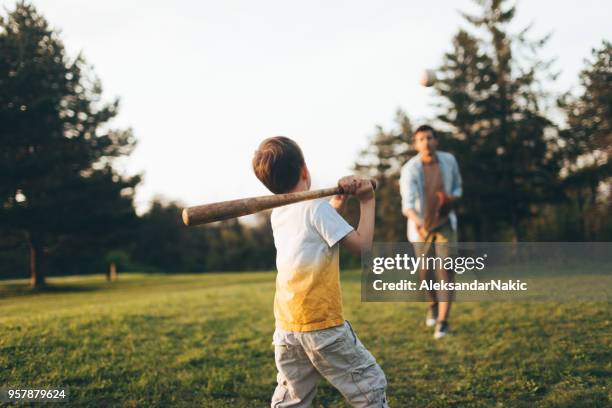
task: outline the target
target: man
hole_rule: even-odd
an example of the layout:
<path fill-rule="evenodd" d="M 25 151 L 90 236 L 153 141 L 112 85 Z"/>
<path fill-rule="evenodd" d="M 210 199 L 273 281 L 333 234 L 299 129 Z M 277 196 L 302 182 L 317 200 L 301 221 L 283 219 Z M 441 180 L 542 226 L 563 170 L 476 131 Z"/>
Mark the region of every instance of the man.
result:
<path fill-rule="evenodd" d="M 452 244 L 457 241 L 457 219 L 454 208 L 462 193 L 462 183 L 457 162 L 453 155 L 447 152 L 437 151 L 438 141 L 437 135 L 431 126 L 423 125 L 416 129 L 413 138 L 414 147 L 418 153 L 402 167 L 400 179 L 400 190 L 402 198 L 402 212 L 408 219 L 408 240 L 413 243 L 416 255 L 420 256 L 423 252 L 429 252 L 424 256 L 430 256 L 434 252 L 436 257 L 444 258 L 452 254 Z M 429 303 L 425 325 L 429 327 L 435 326 L 434 338 L 438 339 L 445 336 L 449 329 L 448 322 L 451 304 L 452 293 L 431 290 L 426 292 Z M 453 271 L 440 269 L 435 272 L 439 281 L 453 282 Z M 431 281 L 434 271 L 420 270 L 420 280 L 427 279 Z"/>

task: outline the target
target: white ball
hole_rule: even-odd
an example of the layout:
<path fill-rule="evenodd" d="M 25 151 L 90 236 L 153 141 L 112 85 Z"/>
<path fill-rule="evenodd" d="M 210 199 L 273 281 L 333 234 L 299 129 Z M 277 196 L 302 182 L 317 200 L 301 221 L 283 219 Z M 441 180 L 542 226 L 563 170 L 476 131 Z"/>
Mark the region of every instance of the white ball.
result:
<path fill-rule="evenodd" d="M 427 87 L 432 87 L 436 80 L 435 70 L 427 69 L 422 73 L 419 81 L 421 85 Z"/>

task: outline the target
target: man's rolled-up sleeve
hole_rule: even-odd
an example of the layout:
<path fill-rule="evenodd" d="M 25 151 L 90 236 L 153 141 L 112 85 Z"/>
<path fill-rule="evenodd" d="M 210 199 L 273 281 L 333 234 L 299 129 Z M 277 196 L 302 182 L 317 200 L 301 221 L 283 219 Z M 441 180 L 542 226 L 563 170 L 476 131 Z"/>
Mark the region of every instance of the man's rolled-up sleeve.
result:
<path fill-rule="evenodd" d="M 454 156 L 453 157 L 453 169 L 452 176 L 453 174 L 452 191 L 452 196 L 457 197 L 461 197 L 462 195 L 462 179 L 460 173 L 458 164 Z"/>
<path fill-rule="evenodd" d="M 408 169 L 402 169 L 399 182 L 400 188 L 400 193 L 402 200 L 402 210 L 411 209 L 415 209 L 416 197 L 416 181 Z"/>

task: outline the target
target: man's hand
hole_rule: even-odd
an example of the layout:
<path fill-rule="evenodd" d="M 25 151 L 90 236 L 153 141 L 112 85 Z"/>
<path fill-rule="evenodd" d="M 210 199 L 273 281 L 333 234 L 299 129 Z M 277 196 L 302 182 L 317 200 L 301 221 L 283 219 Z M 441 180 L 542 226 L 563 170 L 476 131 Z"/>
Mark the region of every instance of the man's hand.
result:
<path fill-rule="evenodd" d="M 417 231 L 421 239 L 424 240 L 428 234 L 427 230 L 424 226 L 424 222 L 421 218 L 416 215 L 413 218 Z"/>
<path fill-rule="evenodd" d="M 403 210 L 404 215 L 410 220 L 414 222 L 417 232 L 422 240 L 427 236 L 428 232 L 424 227 L 424 221 L 417 213 L 413 208 L 408 208 Z"/>
<path fill-rule="evenodd" d="M 444 217 L 448 215 L 452 209 L 455 200 L 442 191 L 436 192 L 437 204 L 437 211 L 440 217 Z"/>

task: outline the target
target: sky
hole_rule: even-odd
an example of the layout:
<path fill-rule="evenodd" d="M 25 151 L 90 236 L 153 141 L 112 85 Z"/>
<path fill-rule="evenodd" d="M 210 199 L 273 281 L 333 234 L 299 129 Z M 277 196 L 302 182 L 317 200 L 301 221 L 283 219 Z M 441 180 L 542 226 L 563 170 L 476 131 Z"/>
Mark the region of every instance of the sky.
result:
<path fill-rule="evenodd" d="M 377 124 L 390 129 L 397 108 L 404 109 L 417 125 L 435 114 L 433 91 L 417 84 L 422 70 L 439 66 L 444 52 L 450 50 L 452 36 L 465 24 L 459 12 L 475 10 L 472 0 L 430 0 L 426 2 L 396 0 L 344 1 L 229 0 L 221 1 L 34 0 L 34 4 L 54 28 L 61 29 L 61 36 L 71 57 L 81 52 L 102 82 L 106 99 L 121 98 L 120 113 L 111 126 L 132 128 L 139 143 L 135 152 L 119 166 L 125 174 L 144 173 L 144 181 L 137 190 L 136 203 L 139 212 L 144 212 L 153 198 L 157 196 L 191 205 L 269 193 L 252 174 L 251 159 L 261 139 L 282 134 L 296 140 L 302 148 L 313 179 L 313 187 L 333 186 L 340 177 L 349 173 L 360 150 L 365 147 Z M 519 1 L 514 31 L 532 23 L 534 38 L 551 32 L 553 36 L 541 56 L 558 58 L 555 67 L 562 73 L 556 83 L 550 85 L 555 92 L 577 88 L 579 72 L 593 47 L 599 47 L 603 39 L 612 40 L 612 2 L 591 0 L 577 2 L 545 0 Z M 0 5 L 13 9 L 14 1 L 0 0 Z"/>

